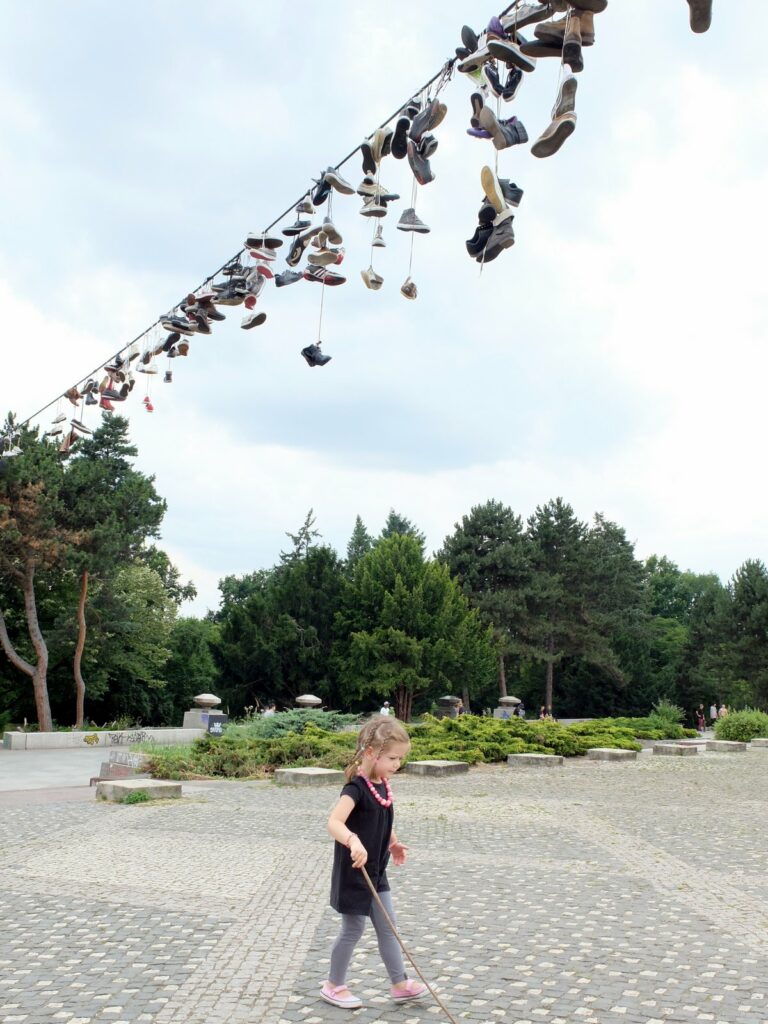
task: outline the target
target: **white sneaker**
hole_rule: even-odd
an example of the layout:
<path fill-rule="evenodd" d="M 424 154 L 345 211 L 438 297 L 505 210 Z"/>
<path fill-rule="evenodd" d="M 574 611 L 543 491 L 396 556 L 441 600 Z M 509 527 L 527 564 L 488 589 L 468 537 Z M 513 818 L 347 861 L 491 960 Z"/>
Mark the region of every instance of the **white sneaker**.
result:
<path fill-rule="evenodd" d="M 384 280 L 374 269 L 371 265 L 367 270 L 361 271 L 361 276 L 367 288 L 371 290 L 380 290 Z"/>

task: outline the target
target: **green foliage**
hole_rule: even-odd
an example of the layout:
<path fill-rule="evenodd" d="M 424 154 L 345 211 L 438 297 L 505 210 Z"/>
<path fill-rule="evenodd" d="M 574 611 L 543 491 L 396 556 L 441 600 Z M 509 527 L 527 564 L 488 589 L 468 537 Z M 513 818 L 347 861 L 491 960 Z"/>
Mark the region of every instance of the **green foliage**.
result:
<path fill-rule="evenodd" d="M 718 740 L 748 742 L 756 738 L 768 738 L 768 714 L 756 709 L 748 708 L 743 710 L 730 713 L 715 723 L 715 735 Z"/>
<path fill-rule="evenodd" d="M 228 724 L 226 731 L 228 738 L 257 739 L 274 739 L 289 733 L 302 734 L 308 726 L 313 726 L 323 731 L 336 732 L 356 726 L 359 721 L 359 716 L 333 711 L 324 711 L 317 709 L 297 709 L 266 716 L 258 716 L 242 722 Z"/>
<path fill-rule="evenodd" d="M 649 717 L 652 721 L 660 723 L 659 728 L 664 724 L 677 725 L 681 724 L 685 716 L 684 710 L 665 698 L 662 698 L 653 705 L 652 712 Z"/>
<path fill-rule="evenodd" d="M 148 802 L 150 800 L 149 793 L 145 790 L 135 790 L 128 793 L 120 803 L 127 804 L 136 804 Z"/>

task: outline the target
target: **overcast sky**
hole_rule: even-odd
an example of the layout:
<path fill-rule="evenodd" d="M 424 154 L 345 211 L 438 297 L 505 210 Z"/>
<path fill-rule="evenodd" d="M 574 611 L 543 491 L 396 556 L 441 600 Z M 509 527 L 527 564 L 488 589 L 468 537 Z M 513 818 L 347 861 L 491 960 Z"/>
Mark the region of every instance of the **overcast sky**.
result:
<path fill-rule="evenodd" d="M 576 94 L 577 130 L 556 156 L 538 161 L 524 145 L 499 153 L 499 169 L 526 191 L 515 220 L 516 245 L 482 270 L 465 253 L 482 196 L 479 170 L 496 155 L 491 143 L 468 138 L 471 83 L 458 74 L 441 96 L 449 106 L 432 163 L 437 180 L 418 191 L 417 211 L 433 230 L 415 239 L 413 272 L 420 296 L 410 303 L 398 291 L 408 272 L 410 238 L 394 227 L 412 192 L 408 161 L 384 160 L 381 181 L 404 198 L 382 222 L 388 246 L 374 255 L 385 286 L 368 292 L 359 274 L 369 264 L 371 223 L 358 215 L 359 197 L 335 197 L 333 218 L 345 237 L 347 285 L 326 291 L 322 338 L 332 363 L 310 370 L 298 353 L 317 338 L 321 287 L 307 282 L 261 294 L 266 325 L 241 331 L 242 307 L 222 307 L 228 318 L 208 337 L 193 337 L 189 358 L 173 360 L 174 381 L 150 380 L 154 414 L 144 412 L 139 384 L 126 405 L 142 471 L 152 473 L 169 506 L 161 543 L 200 592 L 189 613 L 217 606 L 219 578 L 274 564 L 311 505 L 323 537 L 343 552 L 357 513 L 377 533 L 392 506 L 422 527 L 433 550 L 472 505 L 497 497 L 525 517 L 539 504 L 560 494 L 586 519 L 599 510 L 625 527 L 640 557 L 664 553 L 685 568 L 728 576 L 748 557 L 766 558 L 766 287 L 764 242 L 768 228 L 768 76 L 765 63 L 768 4 L 715 0 L 713 28 L 704 36 L 690 33 L 686 0 L 612 0 L 597 22 Z M 465 20 L 478 28 L 495 11 L 453 0 L 434 5 L 392 0 L 383 8 L 345 2 L 330 5 L 144 0 L 118 5 L 95 0 L 0 0 L 0 306 L 2 310 L 0 408 L 26 417 L 104 361 L 238 251 L 247 231 L 264 227 L 406 99 L 452 54 Z M 534 141 L 547 124 L 558 84 L 559 62 L 543 58 L 503 116 L 518 115 Z M 363 173 L 358 155 L 341 170 L 355 186 Z"/>

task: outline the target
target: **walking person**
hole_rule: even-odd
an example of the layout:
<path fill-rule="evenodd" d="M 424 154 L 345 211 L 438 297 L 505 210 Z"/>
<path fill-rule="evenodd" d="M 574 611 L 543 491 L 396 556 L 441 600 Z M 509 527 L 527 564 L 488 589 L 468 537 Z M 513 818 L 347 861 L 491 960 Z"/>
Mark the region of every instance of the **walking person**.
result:
<path fill-rule="evenodd" d="M 410 747 L 408 733 L 395 719 L 372 718 L 360 731 L 354 756 L 345 773 L 347 781 L 328 821 L 328 831 L 335 840 L 330 905 L 341 915 L 341 930 L 332 947 L 328 977 L 321 989 L 322 998 L 333 1005 L 352 1010 L 362 1007 L 362 1000 L 351 993 L 346 984 L 346 975 L 356 946 L 370 917 L 376 932 L 379 950 L 391 982 L 390 995 L 395 1002 L 405 1002 L 427 993 L 426 985 L 407 978 L 399 945 L 384 915 L 374 899 L 360 870 L 364 865 L 390 919 L 396 924 L 386 870 L 390 855 L 396 866 L 402 866 L 407 860 L 407 848 L 398 839 L 393 828 L 393 796 L 389 779 L 398 770 Z"/>
<path fill-rule="evenodd" d="M 718 717 L 718 711 L 716 702 L 713 702 L 710 707 L 709 712 L 710 722 L 713 726 Z"/>
<path fill-rule="evenodd" d="M 380 709 L 379 714 L 388 716 L 392 713 L 390 705 L 388 701 L 385 701 Z"/>
<path fill-rule="evenodd" d="M 718 711 L 718 718 L 723 718 L 727 716 L 729 712 L 728 713 L 728 708 L 726 704 L 721 704 Z"/>
<path fill-rule="evenodd" d="M 694 716 L 696 728 L 699 733 L 703 733 L 706 727 L 705 712 L 703 703 L 700 703 L 698 707 L 695 709 Z"/>

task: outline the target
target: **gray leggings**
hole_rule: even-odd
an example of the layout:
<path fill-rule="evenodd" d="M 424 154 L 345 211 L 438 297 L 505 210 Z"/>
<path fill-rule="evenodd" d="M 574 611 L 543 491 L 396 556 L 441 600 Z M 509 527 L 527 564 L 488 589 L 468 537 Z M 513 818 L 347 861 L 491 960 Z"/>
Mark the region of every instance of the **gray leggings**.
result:
<path fill-rule="evenodd" d="M 367 916 L 343 914 L 341 930 L 332 948 L 329 977 L 330 984 L 337 986 L 344 984 L 355 946 L 364 932 Z M 371 917 L 377 936 L 379 950 L 386 969 L 393 984 L 407 980 L 400 949 L 390 927 L 374 900 L 371 909 Z M 390 891 L 383 891 L 378 894 L 392 921 L 396 924 Z"/>

